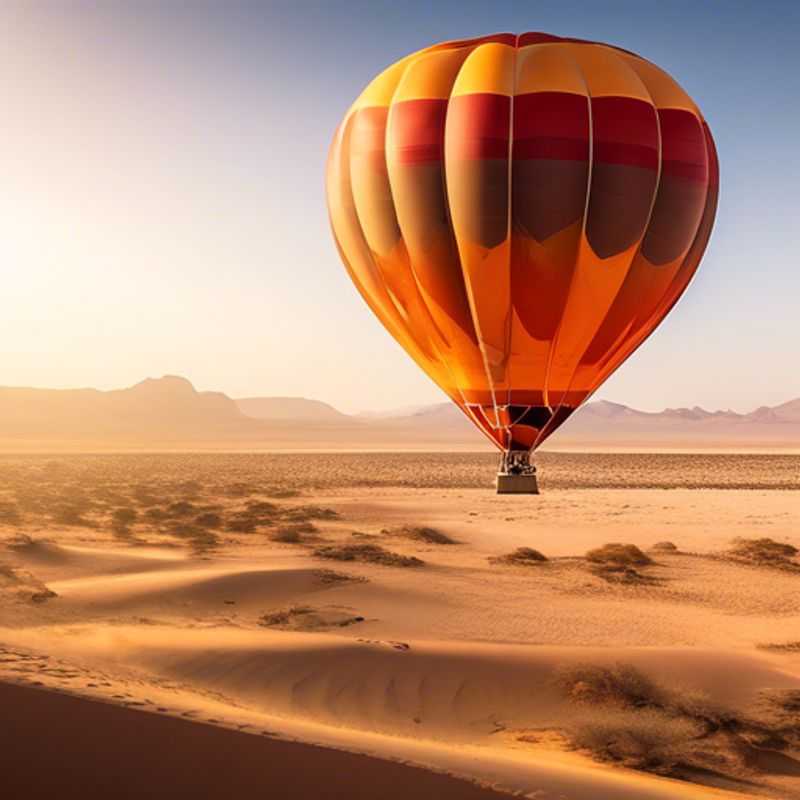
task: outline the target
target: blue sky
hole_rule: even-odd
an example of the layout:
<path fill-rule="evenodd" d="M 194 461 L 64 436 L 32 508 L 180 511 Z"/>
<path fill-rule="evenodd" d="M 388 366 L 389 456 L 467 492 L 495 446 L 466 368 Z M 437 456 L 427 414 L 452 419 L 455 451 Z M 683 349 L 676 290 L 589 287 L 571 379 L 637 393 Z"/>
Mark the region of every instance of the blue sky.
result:
<path fill-rule="evenodd" d="M 9 45 L 0 56 L 0 85 L 8 116 L 0 162 L 5 185 L 0 196 L 0 333 L 6 346 L 0 369 L 0 385 L 119 387 L 163 372 L 187 375 L 199 387 L 233 394 L 311 395 L 349 411 L 438 401 L 442 397 L 373 319 L 345 276 L 330 238 L 323 189 L 324 162 L 332 131 L 353 99 L 374 75 L 397 58 L 437 41 L 502 31 L 536 30 L 603 41 L 637 51 L 671 73 L 697 101 L 715 134 L 721 165 L 721 197 L 714 236 L 698 275 L 683 300 L 653 336 L 602 389 L 598 396 L 649 409 L 694 404 L 743 410 L 800 396 L 800 271 L 798 222 L 800 55 L 800 4 L 787 2 L 457 2 L 94 3 L 62 2 L 4 3 L 0 15 Z"/>

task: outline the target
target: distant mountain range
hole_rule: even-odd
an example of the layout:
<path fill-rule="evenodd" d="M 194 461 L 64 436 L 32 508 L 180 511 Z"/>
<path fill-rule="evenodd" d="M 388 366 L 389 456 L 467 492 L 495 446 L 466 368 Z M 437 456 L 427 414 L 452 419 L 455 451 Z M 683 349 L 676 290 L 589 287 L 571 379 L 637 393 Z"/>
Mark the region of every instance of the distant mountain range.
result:
<path fill-rule="evenodd" d="M 287 397 L 253 397 L 234 400 L 220 392 L 198 392 L 185 377 L 166 376 L 145 380 L 127 389 L 104 391 L 93 389 L 60 390 L 0 387 L 0 449 L 7 451 L 61 449 L 318 449 L 329 450 L 354 449 L 445 449 L 476 450 L 488 447 L 483 437 L 450 402 L 383 413 L 347 415 L 318 400 Z M 549 447 L 634 448 L 779 447 L 800 448 L 800 398 L 772 407 L 763 406 L 747 414 L 691 408 L 667 409 L 656 414 L 605 401 L 590 402 L 582 408 L 547 442 Z"/>

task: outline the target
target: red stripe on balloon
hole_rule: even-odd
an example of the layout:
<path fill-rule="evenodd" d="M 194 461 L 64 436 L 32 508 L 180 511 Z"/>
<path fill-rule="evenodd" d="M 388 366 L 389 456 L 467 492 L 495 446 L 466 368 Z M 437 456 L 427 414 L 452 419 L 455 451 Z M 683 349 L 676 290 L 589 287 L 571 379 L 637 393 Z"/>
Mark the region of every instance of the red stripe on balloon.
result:
<path fill-rule="evenodd" d="M 514 101 L 514 157 L 520 159 L 531 159 L 535 158 L 584 161 L 588 159 L 589 118 L 586 98 L 576 94 L 557 92 L 538 92 L 517 96 Z"/>
<path fill-rule="evenodd" d="M 692 112 L 681 109 L 658 109 L 662 146 L 662 173 L 690 180 L 704 183 L 708 181 L 708 163 L 706 142 L 700 120 Z"/>
<path fill-rule="evenodd" d="M 467 160 L 487 158 L 492 159 L 507 159 L 509 155 L 510 109 L 511 97 L 489 93 L 476 93 L 455 96 L 450 99 L 446 121 L 449 156 Z"/>
<path fill-rule="evenodd" d="M 448 99 L 414 99 L 393 104 L 391 112 L 391 157 L 399 163 L 408 164 L 439 161 L 443 158 L 444 140 L 444 130 Z"/>
<path fill-rule="evenodd" d="M 601 97 L 591 99 L 593 138 L 593 152 L 594 160 L 604 163 L 635 166 L 654 170 L 658 169 L 658 124 L 655 110 L 651 104 L 636 99 L 623 97 Z"/>

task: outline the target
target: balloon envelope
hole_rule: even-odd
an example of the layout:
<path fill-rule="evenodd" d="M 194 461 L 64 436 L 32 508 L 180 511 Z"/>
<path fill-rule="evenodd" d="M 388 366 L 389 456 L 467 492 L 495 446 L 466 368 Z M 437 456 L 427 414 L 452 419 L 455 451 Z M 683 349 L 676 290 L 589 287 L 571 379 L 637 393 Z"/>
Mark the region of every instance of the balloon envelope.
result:
<path fill-rule="evenodd" d="M 375 77 L 348 111 L 334 136 L 327 167 L 327 195 L 332 228 L 343 262 L 361 295 L 394 339 L 502 451 L 531 450 L 540 445 L 653 331 L 683 293 L 699 264 L 712 230 L 718 191 L 718 168 L 712 135 L 694 102 L 668 74 L 638 55 L 604 44 L 526 32 L 439 44 L 406 57 Z"/>

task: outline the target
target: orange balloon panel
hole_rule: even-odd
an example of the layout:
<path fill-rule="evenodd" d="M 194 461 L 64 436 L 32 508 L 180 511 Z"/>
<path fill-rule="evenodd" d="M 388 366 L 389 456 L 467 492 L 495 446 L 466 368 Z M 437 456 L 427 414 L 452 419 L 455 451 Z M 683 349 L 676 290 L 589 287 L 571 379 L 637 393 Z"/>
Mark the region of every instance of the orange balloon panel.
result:
<path fill-rule="evenodd" d="M 328 162 L 327 189 L 330 218 L 337 245 L 350 277 L 376 316 L 419 365 L 501 450 L 531 450 L 541 444 L 649 335 L 681 296 L 699 265 L 713 226 L 718 190 L 718 166 L 712 137 L 694 102 L 664 71 L 634 54 L 603 44 L 528 32 L 440 44 L 406 57 L 376 77 L 348 111 L 334 138 Z"/>

